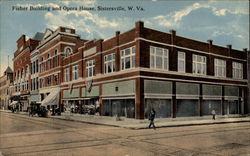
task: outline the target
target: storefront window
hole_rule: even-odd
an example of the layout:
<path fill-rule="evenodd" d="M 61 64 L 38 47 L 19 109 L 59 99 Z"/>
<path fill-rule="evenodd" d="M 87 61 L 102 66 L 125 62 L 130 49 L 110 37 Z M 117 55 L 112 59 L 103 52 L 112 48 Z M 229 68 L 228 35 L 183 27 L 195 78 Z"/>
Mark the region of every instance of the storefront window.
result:
<path fill-rule="evenodd" d="M 135 118 L 135 100 L 133 99 L 124 99 L 122 100 L 118 99 L 120 100 L 116 99 L 118 100 L 103 100 L 103 112 L 105 116 L 123 116 L 129 118 Z"/>
<path fill-rule="evenodd" d="M 145 118 L 148 118 L 148 115 L 153 107 L 156 112 L 156 118 L 172 117 L 171 116 L 171 100 L 169 99 L 146 99 L 145 102 Z"/>

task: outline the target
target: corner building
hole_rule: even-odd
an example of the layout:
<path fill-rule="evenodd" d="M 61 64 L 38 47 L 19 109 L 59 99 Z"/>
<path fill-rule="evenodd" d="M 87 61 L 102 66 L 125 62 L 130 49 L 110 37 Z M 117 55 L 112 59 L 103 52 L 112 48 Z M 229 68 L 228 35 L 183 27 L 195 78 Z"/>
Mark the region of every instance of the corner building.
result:
<path fill-rule="evenodd" d="M 135 28 L 121 34 L 118 30 L 114 37 L 107 40 L 94 40 L 81 42 L 79 46 L 72 47 L 73 53 L 68 53 L 66 46 L 60 47 L 60 51 L 65 57 L 59 62 L 62 62 L 62 69 L 57 71 L 62 73 L 60 89 L 61 90 L 60 97 L 61 108 L 69 109 L 73 107 L 78 108 L 78 112 L 82 113 L 83 108 L 89 105 L 94 105 L 99 108 L 100 115 L 109 116 L 113 116 L 117 115 L 131 118 L 142 119 L 147 118 L 149 112 L 152 107 L 156 110 L 156 117 L 181 117 L 210 115 L 213 108 L 219 115 L 238 114 L 244 114 L 248 113 L 247 96 L 247 49 L 241 51 L 233 49 L 231 45 L 224 47 L 213 44 L 212 39 L 205 42 L 198 41 L 182 37 L 176 35 L 176 30 L 171 30 L 170 33 L 162 32 L 144 27 L 144 23 L 140 21 L 135 23 Z M 40 77 L 46 77 L 45 75 L 41 73 Z M 55 71 L 49 73 L 55 73 Z"/>

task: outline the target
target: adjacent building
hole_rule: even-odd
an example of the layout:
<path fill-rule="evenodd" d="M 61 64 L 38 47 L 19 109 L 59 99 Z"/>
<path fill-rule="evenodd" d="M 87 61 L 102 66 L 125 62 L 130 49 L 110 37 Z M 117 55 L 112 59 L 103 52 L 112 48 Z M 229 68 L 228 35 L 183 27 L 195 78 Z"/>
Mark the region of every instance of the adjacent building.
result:
<path fill-rule="evenodd" d="M 16 108 L 17 108 L 21 111 L 27 111 L 30 101 L 31 79 L 31 69 L 32 71 L 30 55 L 35 49 L 38 45 L 40 41 L 33 38 L 30 38 L 25 35 L 22 35 L 17 41 L 17 49 L 14 54 L 13 62 L 14 72 L 14 84 L 15 92 L 13 93 L 12 100 L 16 102 L 17 106 Z"/>
<path fill-rule="evenodd" d="M 4 75 L 0 77 L 0 109 L 2 109 L 7 110 L 9 105 L 10 105 L 10 90 L 9 88 L 10 86 L 13 82 L 13 73 L 12 69 L 8 66 L 4 73 Z"/>
<path fill-rule="evenodd" d="M 213 44 L 212 39 L 205 42 L 190 39 L 177 35 L 175 29 L 168 32 L 163 32 L 145 27 L 143 22 L 138 21 L 132 29 L 121 34 L 118 30 L 112 38 L 105 40 L 101 39 L 88 41 L 80 38 L 73 29 L 61 27 L 54 31 L 47 29 L 44 34 L 42 39 L 31 53 L 31 57 L 30 65 L 32 70 L 30 86 L 25 88 L 34 91 L 37 97 L 30 101 L 39 102 L 49 108 L 52 106 L 59 107 L 61 111 L 71 111 L 77 113 L 84 113 L 85 108 L 93 106 L 99 115 L 110 116 L 122 116 L 130 118 L 142 119 L 147 118 L 149 112 L 153 107 L 156 111 L 156 117 L 168 118 L 210 115 L 212 110 L 215 110 L 217 114 L 221 115 L 236 114 L 244 114 L 249 113 L 248 98 L 247 57 L 247 48 L 242 51 L 233 49 L 231 45 L 224 47 Z M 14 68 L 15 73 L 21 69 L 15 69 L 16 65 Z"/>

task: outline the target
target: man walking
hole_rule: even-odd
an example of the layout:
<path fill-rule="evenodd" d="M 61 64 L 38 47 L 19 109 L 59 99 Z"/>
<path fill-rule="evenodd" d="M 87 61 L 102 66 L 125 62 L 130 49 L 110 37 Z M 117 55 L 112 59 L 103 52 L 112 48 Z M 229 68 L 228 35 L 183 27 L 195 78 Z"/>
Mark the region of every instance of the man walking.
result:
<path fill-rule="evenodd" d="M 152 108 L 150 114 L 149 112 L 149 117 L 150 123 L 148 127 L 151 128 L 152 125 L 155 130 L 156 128 L 154 122 L 155 115 L 156 113 L 154 109 L 155 108 Z"/>
<path fill-rule="evenodd" d="M 213 120 L 215 120 L 215 116 L 216 114 L 214 109 L 212 110 Z"/>

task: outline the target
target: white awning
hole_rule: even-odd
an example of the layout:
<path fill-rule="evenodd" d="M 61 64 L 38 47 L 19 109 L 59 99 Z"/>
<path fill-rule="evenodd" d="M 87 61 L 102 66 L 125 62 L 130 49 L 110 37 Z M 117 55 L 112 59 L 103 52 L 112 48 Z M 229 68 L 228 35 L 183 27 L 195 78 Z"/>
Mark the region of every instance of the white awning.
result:
<path fill-rule="evenodd" d="M 10 106 L 14 105 L 18 103 L 18 101 L 13 101 L 10 105 Z"/>
<path fill-rule="evenodd" d="M 58 105 L 59 101 L 59 97 L 60 89 L 52 89 L 50 93 L 41 103 L 42 106 L 53 105 Z"/>

